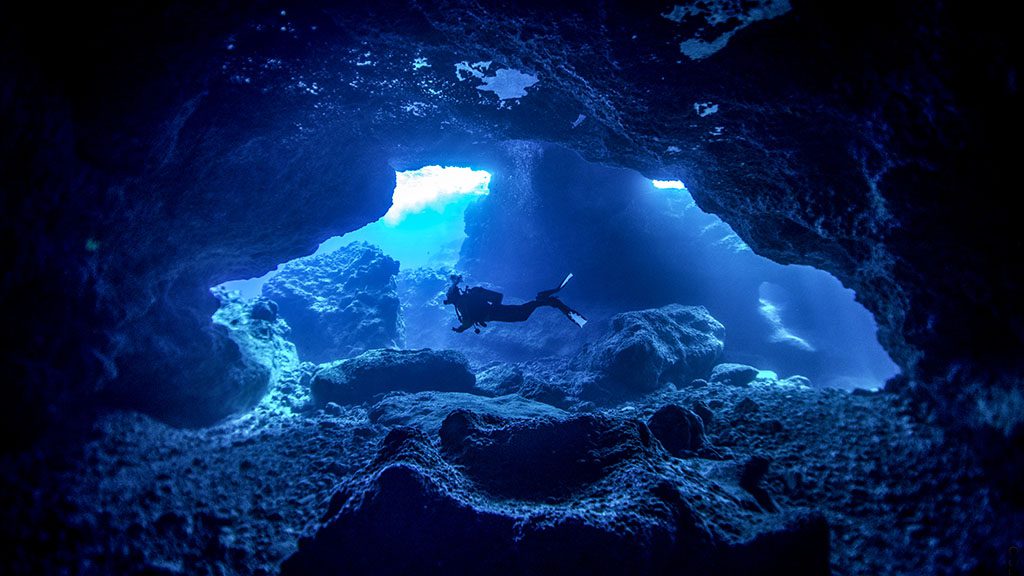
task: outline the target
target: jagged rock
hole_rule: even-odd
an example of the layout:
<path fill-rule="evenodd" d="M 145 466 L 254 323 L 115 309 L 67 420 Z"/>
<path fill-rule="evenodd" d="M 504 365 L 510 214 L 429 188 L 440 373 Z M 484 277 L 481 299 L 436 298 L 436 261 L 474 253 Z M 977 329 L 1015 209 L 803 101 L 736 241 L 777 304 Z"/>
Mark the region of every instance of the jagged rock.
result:
<path fill-rule="evenodd" d="M 522 367 L 509 363 L 497 363 L 486 367 L 476 374 L 477 380 L 477 387 L 497 395 L 517 393 L 523 388 L 525 377 Z"/>
<path fill-rule="evenodd" d="M 701 418 L 693 412 L 673 404 L 669 404 L 656 411 L 646 423 L 653 434 L 670 453 L 677 457 L 691 455 L 704 445 L 704 424 Z"/>
<path fill-rule="evenodd" d="M 430 434 L 437 434 L 445 418 L 456 409 L 467 410 L 477 414 L 489 417 L 498 417 L 509 420 L 550 417 L 556 418 L 566 416 L 565 412 L 547 404 L 526 399 L 517 395 L 489 397 L 457 392 L 431 392 L 408 393 L 398 392 L 389 394 L 369 410 L 369 418 L 371 422 L 391 427 L 396 426 L 408 426 L 420 429 Z"/>
<path fill-rule="evenodd" d="M 594 415 L 581 415 L 566 419 L 513 423 L 464 410 L 457 410 L 446 418 L 440 430 L 441 446 L 451 460 L 461 466 L 482 489 L 497 497 L 537 501 L 566 498 L 574 491 L 603 477 L 622 462 L 654 452 L 649 430 L 637 420 L 620 420 Z"/>
<path fill-rule="evenodd" d="M 740 415 L 750 414 L 760 410 L 760 405 L 755 401 L 748 397 L 745 397 L 733 407 L 733 414 Z"/>
<path fill-rule="evenodd" d="M 420 267 L 410 269 L 402 268 L 396 278 L 398 293 L 401 302 L 403 317 L 407 330 L 407 345 L 413 347 L 450 348 L 451 334 L 450 327 L 457 324 L 452 307 L 443 305 L 446 292 L 450 284 L 449 276 L 454 273 L 453 269 Z"/>
<path fill-rule="evenodd" d="M 647 428 L 640 422 L 591 415 L 512 422 L 459 409 L 445 419 L 441 429 L 442 447 L 439 452 L 421 430 L 395 427 L 384 440 L 377 457 L 357 479 L 344 485 L 332 501 L 330 513 L 312 538 L 300 541 L 299 551 L 281 565 L 284 576 L 309 573 L 548 574 L 585 571 L 596 574 L 657 573 L 768 573 L 828 574 L 828 528 L 820 514 L 786 513 L 770 518 L 746 510 L 728 493 L 694 474 L 674 472 L 658 443 L 652 442 Z M 719 531 L 716 522 L 728 515 L 730 532 Z"/>
<path fill-rule="evenodd" d="M 278 312 L 278 305 L 272 300 L 260 298 L 251 303 L 250 317 L 255 320 L 262 320 L 272 322 L 276 321 Z"/>
<path fill-rule="evenodd" d="M 514 394 L 561 408 L 569 407 L 570 396 L 575 397 L 580 385 L 569 381 L 578 375 L 564 369 L 564 363 L 556 360 L 509 364 L 502 363 L 486 368 L 477 375 L 477 387 L 491 394 L 500 395 Z"/>
<path fill-rule="evenodd" d="M 762 481 L 768 470 L 771 460 L 764 456 L 760 455 L 754 455 L 745 462 L 742 469 L 740 479 L 740 487 L 750 493 L 766 511 L 773 512 L 779 510 L 768 492 L 762 485 Z"/>
<path fill-rule="evenodd" d="M 736 386 L 745 386 L 754 380 L 760 371 L 756 368 L 741 364 L 729 363 L 717 364 L 713 369 L 709 378 L 711 383 L 716 384 L 722 384 Z"/>
<path fill-rule="evenodd" d="M 263 286 L 263 295 L 277 302 L 280 314 L 293 329 L 293 339 L 302 359 L 317 362 L 325 362 L 355 356 L 372 348 L 397 347 L 404 345 L 403 328 L 395 278 L 400 264 L 376 247 L 363 242 L 355 242 L 335 251 L 290 261 Z"/>
<path fill-rule="evenodd" d="M 261 375 L 248 392 L 244 407 L 252 407 L 269 392 L 271 396 L 282 396 L 280 387 L 268 390 L 268 385 L 288 380 L 290 374 L 299 372 L 299 362 L 295 347 L 290 341 L 290 328 L 282 319 L 261 317 L 262 312 L 269 308 L 267 300 L 246 301 L 236 293 L 219 290 L 214 293 L 220 302 L 220 307 L 213 316 L 213 322 L 216 327 L 224 330 L 237 349 L 244 365 L 253 366 L 255 371 Z M 208 406 L 197 402 L 193 409 L 197 411 L 207 410 Z"/>
<path fill-rule="evenodd" d="M 523 384 L 516 393 L 526 398 L 561 408 L 568 408 L 572 402 L 566 389 L 557 383 L 545 381 L 541 379 L 531 375 L 524 380 Z M 580 406 L 576 409 L 582 409 Z"/>
<path fill-rule="evenodd" d="M 708 405 L 703 401 L 693 401 L 692 408 L 693 412 L 699 416 L 705 429 L 710 426 L 714 418 L 714 414 Z"/>
<path fill-rule="evenodd" d="M 416 392 L 429 390 L 455 392 L 475 392 L 475 375 L 470 371 L 468 361 L 461 353 L 449 350 L 407 350 L 380 349 L 368 351 L 354 358 L 338 361 L 321 367 L 310 382 L 315 405 L 322 405 L 330 401 L 342 404 L 359 403 L 370 399 L 376 395 L 392 391 Z"/>
<path fill-rule="evenodd" d="M 591 371 L 598 375 L 598 383 L 585 393 L 592 397 L 612 392 L 636 394 L 655 390 L 668 381 L 687 382 L 706 375 L 723 351 L 724 328 L 705 308 L 673 304 L 661 308 L 622 313 L 611 318 L 610 332 L 603 340 L 587 345 L 573 361 L 573 367 Z"/>

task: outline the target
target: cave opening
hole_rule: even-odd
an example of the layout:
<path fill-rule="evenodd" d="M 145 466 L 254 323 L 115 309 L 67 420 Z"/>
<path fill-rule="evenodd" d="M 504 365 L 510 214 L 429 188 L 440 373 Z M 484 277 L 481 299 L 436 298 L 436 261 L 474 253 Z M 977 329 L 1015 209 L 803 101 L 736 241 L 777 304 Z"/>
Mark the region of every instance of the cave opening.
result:
<path fill-rule="evenodd" d="M 391 205 L 381 218 L 354 231 L 323 241 L 313 254 L 284 263 L 262 277 L 225 282 L 214 289 L 222 293 L 236 291 L 243 300 L 261 297 L 280 300 L 282 317 L 290 324 L 300 359 L 325 363 L 378 347 L 458 349 L 477 367 L 500 361 L 524 361 L 575 354 L 585 347 L 597 330 L 578 330 L 547 311 L 533 317 L 531 325 L 493 325 L 483 336 L 466 338 L 447 332 L 456 323 L 454 312 L 440 304 L 449 274 L 462 273 L 469 283 L 508 293 L 510 302 L 520 302 L 570 272 L 577 278 L 565 295 L 602 327 L 617 313 L 672 304 L 701 305 L 726 326 L 723 362 L 756 366 L 764 378 L 800 377 L 815 387 L 877 390 L 900 371 L 877 341 L 875 320 L 831 274 L 808 266 L 781 265 L 755 254 L 720 217 L 701 211 L 681 180 L 647 180 L 635 172 L 592 165 L 560 148 L 545 149 L 563 172 L 548 185 L 544 168 L 532 175 L 499 173 L 496 191 L 491 194 L 491 172 L 464 167 L 432 165 L 398 172 Z M 344 306 L 344 313 L 324 313 L 330 306 Z M 323 341 L 344 341 L 340 348 Z M 369 338 L 362 343 L 352 333 Z M 339 327 L 323 326 L 333 320 Z"/>
<path fill-rule="evenodd" d="M 4 202 L 7 403 L 0 449 L 5 574 L 566 574 L 999 574 L 1020 572 L 1024 509 L 1024 337 L 1017 215 L 998 195 L 1016 178 L 1016 148 L 1004 144 L 1020 131 L 1020 37 L 1012 18 L 957 2 L 849 3 L 770 0 L 669 3 L 520 2 L 252 3 L 173 1 L 22 10 L 0 22 L 0 171 Z M 540 307 L 528 320 L 454 333 L 455 312 L 443 302 L 452 270 L 517 304 L 575 274 L 558 296 L 589 319 L 582 328 L 553 307 Z M 488 171 L 486 190 L 435 209 L 395 200 L 396 172 L 448 164 Z M 434 216 L 444 222 L 433 235 L 398 233 Z M 239 293 L 220 284 L 265 273 L 282 268 Z"/>
<path fill-rule="evenodd" d="M 459 251 L 464 239 L 464 214 L 470 204 L 487 193 L 491 176 L 488 172 L 465 167 L 430 165 L 414 170 L 396 171 L 396 183 L 390 208 L 382 217 L 356 230 L 324 240 L 310 257 L 332 252 L 353 242 L 366 242 L 379 247 L 389 256 L 399 261 L 404 268 L 428 266 L 452 267 L 457 263 Z M 260 277 L 227 281 L 214 288 L 238 291 L 244 298 L 253 298 L 259 295 L 264 284 L 280 270 L 284 263 Z"/>

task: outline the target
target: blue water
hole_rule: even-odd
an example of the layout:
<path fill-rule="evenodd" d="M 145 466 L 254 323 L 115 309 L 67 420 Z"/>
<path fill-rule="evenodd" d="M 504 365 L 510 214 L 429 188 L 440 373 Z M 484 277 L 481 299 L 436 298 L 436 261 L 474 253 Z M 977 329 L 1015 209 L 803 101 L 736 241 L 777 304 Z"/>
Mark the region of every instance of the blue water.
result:
<path fill-rule="evenodd" d="M 720 261 L 708 263 L 689 263 L 682 268 L 666 269 L 667 274 L 684 274 L 676 283 L 710 282 L 709 293 L 728 294 L 729 284 L 744 276 L 759 285 L 756 306 L 746 301 L 720 300 L 709 307 L 716 318 L 741 318 L 727 325 L 727 360 L 778 371 L 785 377 L 797 372 L 812 378 L 817 386 L 845 388 L 878 388 L 900 371 L 877 342 L 874 318 L 855 299 L 855 294 L 828 273 L 806 266 L 783 266 L 753 254 L 729 226 L 715 216 L 701 212 L 681 180 L 652 181 L 651 197 L 632 209 L 681 211 L 690 215 L 687 222 L 700 228 L 700 241 L 726 250 L 690 251 L 683 257 L 670 246 L 650 246 L 652 258 L 668 250 L 670 258 L 693 258 L 695 254 L 716 254 Z M 392 209 L 380 219 L 348 234 L 331 238 L 320 245 L 315 254 L 333 251 L 354 241 L 364 241 L 377 246 L 400 263 L 403 270 L 420 267 L 457 267 L 465 235 L 465 216 L 468 206 L 487 199 L 491 174 L 467 168 L 431 166 L 398 174 Z M 261 287 L 277 270 L 258 278 L 227 282 L 223 286 L 250 298 L 260 295 Z M 696 265 L 719 271 L 708 276 L 696 274 Z"/>
<path fill-rule="evenodd" d="M 403 268 L 430 267 L 453 267 L 458 261 L 459 251 L 466 236 L 464 228 L 464 215 L 467 207 L 488 194 L 488 186 L 491 176 L 488 172 L 460 167 L 429 166 L 416 170 L 396 173 L 396 187 L 393 198 L 393 206 L 382 218 L 359 229 L 341 236 L 336 236 L 322 242 L 314 254 L 330 252 L 355 241 L 364 241 L 375 245 L 400 262 Z M 276 269 L 260 277 L 226 282 L 222 286 L 227 289 L 239 291 L 246 299 L 258 296 L 264 283 L 276 273 Z"/>

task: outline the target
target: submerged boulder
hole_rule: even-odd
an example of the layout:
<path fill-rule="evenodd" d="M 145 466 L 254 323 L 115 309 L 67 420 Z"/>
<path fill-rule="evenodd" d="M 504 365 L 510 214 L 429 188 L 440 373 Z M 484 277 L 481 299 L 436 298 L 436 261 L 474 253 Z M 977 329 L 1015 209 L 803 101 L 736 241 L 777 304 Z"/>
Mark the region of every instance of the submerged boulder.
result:
<path fill-rule="evenodd" d="M 285 319 L 292 329 L 292 338 L 302 359 L 319 363 L 355 356 L 369 349 L 402 346 L 404 330 L 395 280 L 400 264 L 377 248 L 364 242 L 355 242 L 335 251 L 290 261 L 263 286 L 262 294 L 277 303 L 279 315 Z"/>
<path fill-rule="evenodd" d="M 441 446 L 445 454 L 463 470 L 481 489 L 498 498 L 512 498 L 535 501 L 549 501 L 567 498 L 579 489 L 593 483 L 610 474 L 621 464 L 629 466 L 627 461 L 657 457 L 657 451 L 652 444 L 650 431 L 640 421 L 619 419 L 591 414 L 584 414 L 564 419 L 541 419 L 525 422 L 492 419 L 486 415 L 458 409 L 446 418 L 440 430 Z"/>
<path fill-rule="evenodd" d="M 747 365 L 731 363 L 724 363 L 717 365 L 713 368 L 709 379 L 712 384 L 723 384 L 735 386 L 745 386 L 751 382 L 756 378 L 760 371 L 756 368 Z"/>
<path fill-rule="evenodd" d="M 703 418 L 691 411 L 676 405 L 670 404 L 661 408 L 652 415 L 647 424 L 653 434 L 669 452 L 675 456 L 681 456 L 692 455 L 704 445 L 705 435 Z"/>
<path fill-rule="evenodd" d="M 563 417 L 567 415 L 564 411 L 547 404 L 527 399 L 515 394 L 495 397 L 488 397 L 459 392 L 443 392 L 427 391 L 417 393 L 395 392 L 386 396 L 369 410 L 369 417 L 372 423 L 388 426 L 410 426 L 432 434 L 438 433 L 446 417 L 455 410 L 468 410 L 480 415 L 508 420 L 520 420 L 545 417 Z"/>
<path fill-rule="evenodd" d="M 561 408 L 567 408 L 578 394 L 580 386 L 571 380 L 578 375 L 566 369 L 564 359 L 556 358 L 537 361 L 510 364 L 498 363 L 485 367 L 477 375 L 477 387 L 483 392 L 497 396 L 513 394 Z"/>
<path fill-rule="evenodd" d="M 360 403 L 371 399 L 376 395 L 392 391 L 418 392 L 423 391 L 474 392 L 476 379 L 465 357 L 457 351 L 376 349 L 368 351 L 354 358 L 338 361 L 322 367 L 314 376 L 311 383 L 311 390 L 315 404 L 321 406 L 329 402 L 341 404 Z"/>
<path fill-rule="evenodd" d="M 315 536 L 301 540 L 298 551 L 282 564 L 282 574 L 342 573 L 421 574 L 544 574 L 571 573 L 613 574 L 716 573 L 773 574 L 827 574 L 829 570 L 829 530 L 821 515 L 794 511 L 771 515 L 750 511 L 727 491 L 667 456 L 642 422 L 590 415 L 516 421 L 458 409 L 442 423 L 440 450 L 420 429 L 395 427 L 384 440 L 375 460 L 336 493 Z"/>
<path fill-rule="evenodd" d="M 653 391 L 668 381 L 687 382 L 707 375 L 724 349 L 724 328 L 704 307 L 673 304 L 659 308 L 621 313 L 612 317 L 609 335 L 600 341 L 587 345 L 573 361 L 574 368 L 588 370 L 599 375 L 593 394 L 611 391 L 622 393 L 641 393 Z"/>

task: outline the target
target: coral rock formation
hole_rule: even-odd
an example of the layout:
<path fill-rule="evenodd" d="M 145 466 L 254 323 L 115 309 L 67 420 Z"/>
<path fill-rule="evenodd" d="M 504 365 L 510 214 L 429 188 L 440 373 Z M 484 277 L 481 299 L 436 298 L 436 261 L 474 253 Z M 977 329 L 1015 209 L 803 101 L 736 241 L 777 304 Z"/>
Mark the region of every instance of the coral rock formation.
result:
<path fill-rule="evenodd" d="M 400 346 L 404 343 L 402 322 L 395 278 L 400 264 L 386 255 L 378 248 L 362 242 L 356 242 L 335 251 L 290 261 L 263 286 L 263 295 L 277 303 L 279 313 L 293 329 L 293 338 L 301 359 L 319 363 L 355 356 L 369 349 Z"/>

